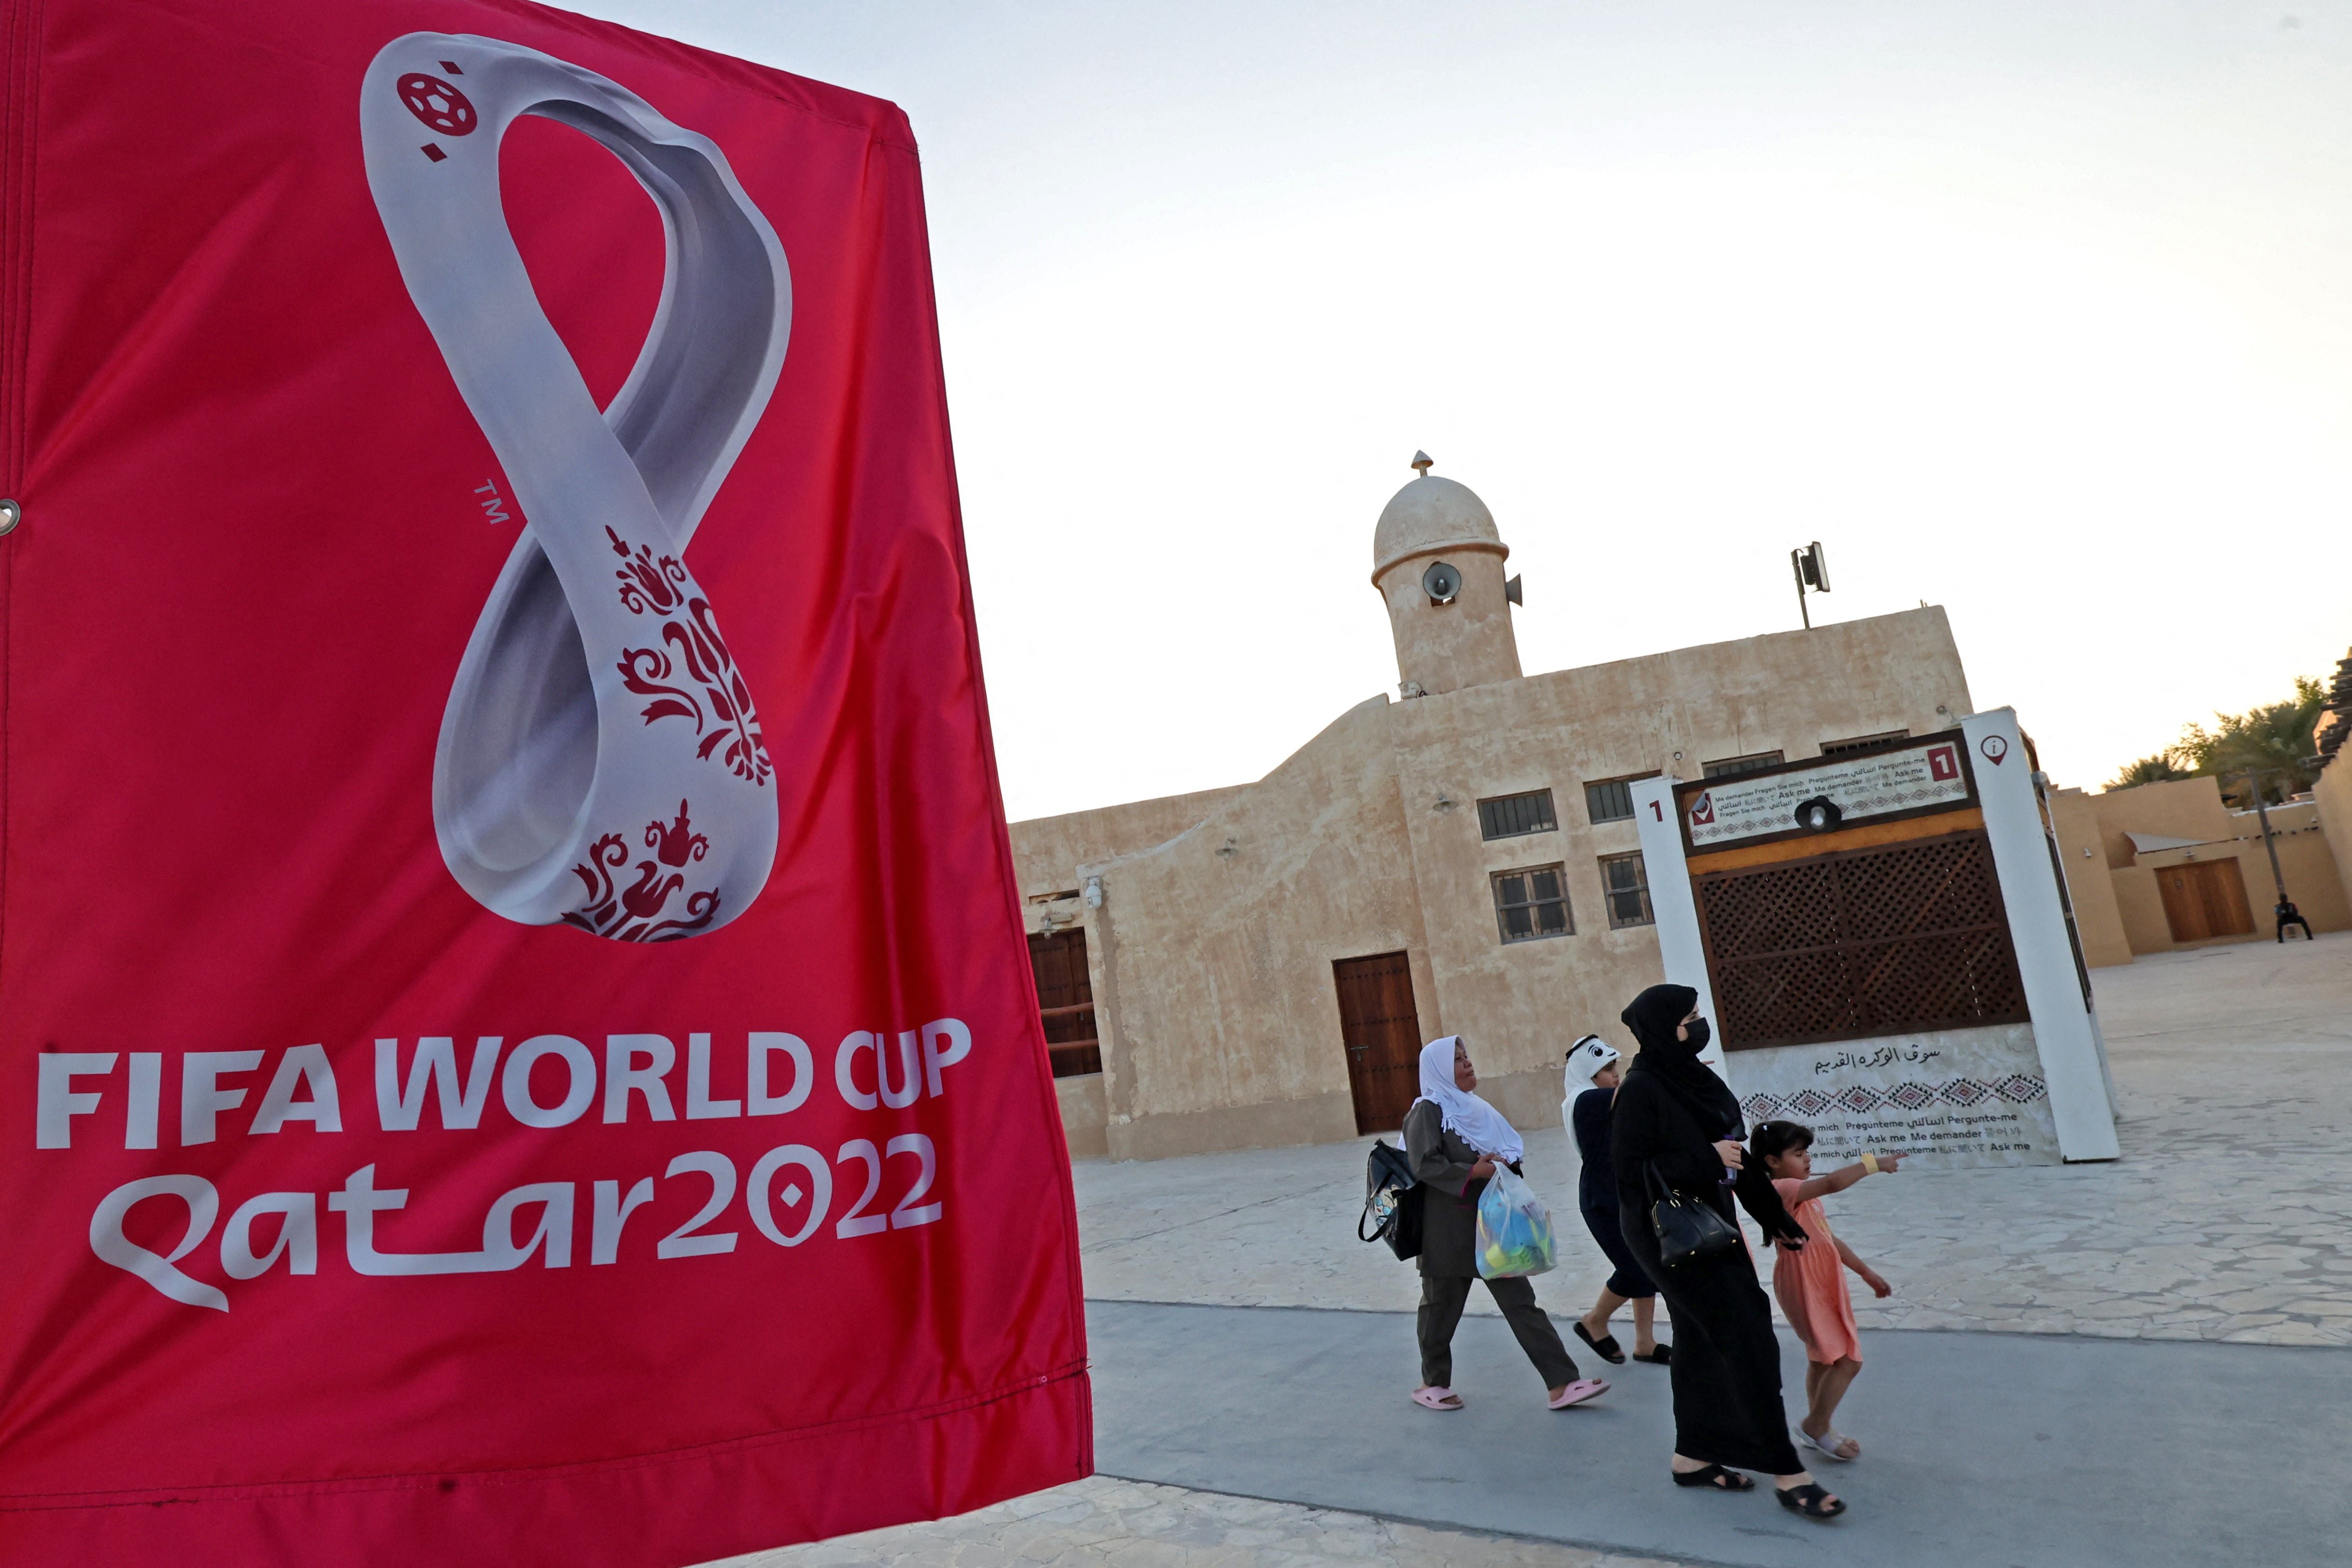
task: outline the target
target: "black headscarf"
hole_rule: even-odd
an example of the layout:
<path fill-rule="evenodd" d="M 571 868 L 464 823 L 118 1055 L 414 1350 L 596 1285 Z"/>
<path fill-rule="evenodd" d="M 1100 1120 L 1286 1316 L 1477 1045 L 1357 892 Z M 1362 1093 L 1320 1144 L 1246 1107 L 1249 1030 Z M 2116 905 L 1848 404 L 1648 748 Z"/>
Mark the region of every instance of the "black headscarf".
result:
<path fill-rule="evenodd" d="M 1739 1105 L 1728 1084 L 1698 1057 L 1698 1049 L 1677 1037 L 1677 1028 L 1697 1001 L 1697 993 L 1692 988 L 1663 983 L 1643 990 L 1620 1016 L 1642 1048 L 1628 1071 L 1643 1073 L 1692 1111 L 1703 1126 L 1718 1137 L 1736 1137 L 1742 1125 Z"/>

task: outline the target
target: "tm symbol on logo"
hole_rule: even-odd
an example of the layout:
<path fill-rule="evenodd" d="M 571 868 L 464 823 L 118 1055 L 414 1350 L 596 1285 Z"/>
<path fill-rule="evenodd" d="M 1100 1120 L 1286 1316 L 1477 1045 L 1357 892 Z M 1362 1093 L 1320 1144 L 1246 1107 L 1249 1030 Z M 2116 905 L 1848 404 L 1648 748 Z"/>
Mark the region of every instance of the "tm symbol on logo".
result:
<path fill-rule="evenodd" d="M 473 493 L 483 497 L 478 502 L 488 522 L 494 524 L 505 523 L 510 520 L 510 515 L 506 508 L 493 479 L 476 488 Z"/>

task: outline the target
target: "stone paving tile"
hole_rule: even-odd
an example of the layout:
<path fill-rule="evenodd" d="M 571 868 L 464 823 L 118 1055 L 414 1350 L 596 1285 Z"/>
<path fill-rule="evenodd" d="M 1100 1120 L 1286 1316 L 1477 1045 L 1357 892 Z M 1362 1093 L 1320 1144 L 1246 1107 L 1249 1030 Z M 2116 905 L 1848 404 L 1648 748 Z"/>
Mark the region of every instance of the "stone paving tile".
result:
<path fill-rule="evenodd" d="M 2352 1124 L 2352 933 L 2303 945 L 2249 944 L 2167 955 L 2094 974 L 2121 1103 L 2123 1159 L 2109 1165 L 1906 1172 L 1869 1180 L 1829 1202 L 1837 1231 L 1897 1288 L 1885 1302 L 1855 1285 L 1857 1317 L 1865 1327 L 1981 1330 L 2352 1345 L 2352 1161 L 2342 1131 Z M 1356 1143 L 1076 1168 L 1087 1293 L 1098 1298 L 1410 1311 L 1418 1297 L 1414 1270 L 1355 1239 L 1365 1145 Z M 1589 1308 L 1607 1269 L 1574 1218 L 1575 1159 L 1560 1129 L 1529 1133 L 1529 1176 L 1563 1222 L 1560 1268 L 1535 1282 L 1546 1308 L 1564 1317 Z M 1493 1310 L 1478 1291 L 1472 1311 Z"/>
<path fill-rule="evenodd" d="M 2124 1113 L 2121 1161 L 2103 1166 L 1896 1173 L 1831 1199 L 1832 1225 L 1898 1291 L 1883 1303 L 1859 1291 L 1856 1314 L 1864 1326 L 2314 1345 L 2352 1345 L 2352 1188 L 2342 1130 L 2352 1125 L 2352 933 L 2302 946 L 2246 945 L 2166 956 L 2094 974 Z M 1076 1169 L 1087 1293 L 1095 1298 L 1411 1311 L 1419 1289 L 1412 1268 L 1354 1239 L 1364 1159 L 1360 1142 Z M 726 1568 L 1670 1568 L 1673 1564 L 1100 1477 L 961 1517 L 729 1560 Z M 1608 1270 L 1574 1220 L 1575 1161 L 1559 1129 L 1529 1134 L 1529 1176 L 1565 1222 L 1560 1269 L 1537 1281 L 1540 1300 L 1562 1317 L 1588 1307 Z"/>
<path fill-rule="evenodd" d="M 1673 1563 L 1513 1538 L 1435 1529 L 1338 1511 L 1099 1477 L 945 1521 L 900 1527 L 730 1559 L 705 1568 L 1677 1568 Z"/>

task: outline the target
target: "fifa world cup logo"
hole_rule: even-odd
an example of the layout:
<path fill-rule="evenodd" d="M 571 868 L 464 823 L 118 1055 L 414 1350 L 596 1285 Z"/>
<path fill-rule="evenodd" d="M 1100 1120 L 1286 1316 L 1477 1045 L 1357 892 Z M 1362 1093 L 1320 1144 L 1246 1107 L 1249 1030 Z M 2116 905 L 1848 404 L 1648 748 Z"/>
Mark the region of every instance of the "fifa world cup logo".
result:
<path fill-rule="evenodd" d="M 436 752 L 431 803 L 442 857 L 461 887 L 492 912 L 527 925 L 565 924 L 615 940 L 664 942 L 711 932 L 742 914 L 766 883 L 779 835 L 775 772 L 750 691 L 685 556 L 698 524 L 767 405 L 785 353 L 791 308 L 788 264 L 770 224 L 740 188 L 719 148 L 607 78 L 531 49 L 479 37 L 415 33 L 386 45 L 366 72 L 360 103 L 367 179 L 409 294 L 499 463 L 528 524 L 491 588 L 455 676 Z M 503 133 L 522 114 L 539 114 L 582 131 L 621 160 L 651 195 L 665 223 L 666 276 L 652 328 L 624 388 L 602 412 L 541 309 L 501 213 L 498 155 Z"/>

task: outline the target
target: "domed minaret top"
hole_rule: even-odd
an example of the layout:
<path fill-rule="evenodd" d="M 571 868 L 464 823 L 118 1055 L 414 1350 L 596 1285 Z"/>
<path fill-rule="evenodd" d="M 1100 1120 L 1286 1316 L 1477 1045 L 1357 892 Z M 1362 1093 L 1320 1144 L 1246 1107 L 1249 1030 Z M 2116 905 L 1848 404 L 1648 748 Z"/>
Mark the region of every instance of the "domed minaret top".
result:
<path fill-rule="evenodd" d="M 1503 574 L 1508 550 L 1486 506 L 1465 485 L 1428 473 L 1433 460 L 1417 451 L 1412 465 L 1421 476 L 1400 489 L 1385 507 L 1375 529 L 1372 581 L 1388 605 L 1397 650 L 1402 693 L 1408 696 L 1439 694 L 1521 675 Z"/>
<path fill-rule="evenodd" d="M 1375 529 L 1373 582 L 1387 568 L 1410 556 L 1447 549 L 1492 551 L 1499 558 L 1508 556 L 1490 511 L 1473 490 L 1454 480 L 1429 474 L 1433 460 L 1417 450 L 1412 465 L 1421 476 L 1400 489 L 1383 509 Z"/>

